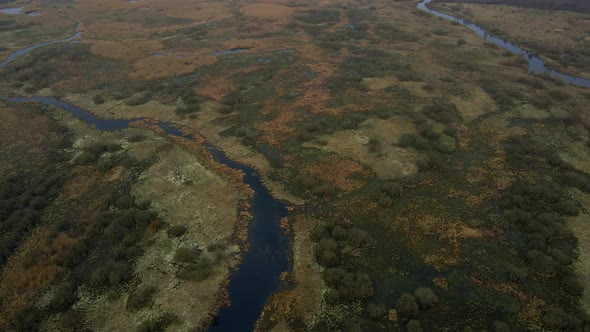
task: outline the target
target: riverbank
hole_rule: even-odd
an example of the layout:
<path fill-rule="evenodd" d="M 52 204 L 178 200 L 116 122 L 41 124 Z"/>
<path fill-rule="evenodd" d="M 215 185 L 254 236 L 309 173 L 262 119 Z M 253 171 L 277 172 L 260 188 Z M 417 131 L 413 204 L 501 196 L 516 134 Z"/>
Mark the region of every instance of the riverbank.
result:
<path fill-rule="evenodd" d="M 432 9 L 470 21 L 481 26 L 493 34 L 519 45 L 532 51 L 546 62 L 548 66 L 569 75 L 584 77 L 590 77 L 590 40 L 586 37 L 586 31 L 590 30 L 590 14 L 585 14 L 565 11 L 524 8 L 504 5 L 489 4 L 453 3 L 435 2 L 428 4 Z"/>

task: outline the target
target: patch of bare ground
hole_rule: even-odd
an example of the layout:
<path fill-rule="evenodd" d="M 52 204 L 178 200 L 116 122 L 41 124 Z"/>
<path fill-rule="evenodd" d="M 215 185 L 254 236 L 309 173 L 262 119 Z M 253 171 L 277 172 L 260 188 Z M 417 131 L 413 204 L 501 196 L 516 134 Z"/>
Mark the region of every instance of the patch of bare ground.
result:
<path fill-rule="evenodd" d="M 364 122 L 359 129 L 340 131 L 330 135 L 320 136 L 317 140 L 305 143 L 304 146 L 312 147 L 327 151 L 335 152 L 341 156 L 355 160 L 374 171 L 379 176 L 383 178 L 397 178 L 413 174 L 417 171 L 416 162 L 419 154 L 414 149 L 402 148 L 395 146 L 403 134 L 416 132 L 414 125 L 408 118 L 401 116 L 396 116 L 386 120 L 378 119 L 371 119 Z M 379 140 L 382 147 L 379 152 L 371 152 L 367 146 L 371 138 Z"/>
<path fill-rule="evenodd" d="M 257 324 L 257 332 L 268 329 L 274 331 L 289 331 L 288 323 L 296 319 L 301 320 L 309 330 L 313 327 L 322 311 L 322 299 L 326 287 L 321 277 L 322 269 L 315 259 L 314 244 L 311 240 L 310 232 L 315 228 L 317 221 L 299 216 L 295 216 L 292 224 L 294 237 L 293 248 L 293 271 L 289 278 L 294 284 L 294 288 L 287 291 L 274 293 L 268 301 Z"/>

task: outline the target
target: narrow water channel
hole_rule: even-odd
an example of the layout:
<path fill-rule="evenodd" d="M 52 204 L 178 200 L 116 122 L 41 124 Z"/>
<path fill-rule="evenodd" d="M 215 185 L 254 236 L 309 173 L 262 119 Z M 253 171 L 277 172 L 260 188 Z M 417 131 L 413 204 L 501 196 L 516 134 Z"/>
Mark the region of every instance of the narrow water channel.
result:
<path fill-rule="evenodd" d="M 534 55 L 531 51 L 527 50 L 489 33 L 481 27 L 465 19 L 461 19 L 429 8 L 426 6 L 433 1 L 431 0 L 422 0 L 417 6 L 417 8 L 431 14 L 460 24 L 468 28 L 484 39 L 497 45 L 517 55 L 524 54 L 528 62 L 528 69 L 529 73 L 539 74 L 562 80 L 570 84 L 585 87 L 590 87 L 590 80 L 561 73 L 553 69 L 546 67 L 544 62 L 539 57 Z"/>
<path fill-rule="evenodd" d="M 60 43 L 71 42 L 80 37 L 83 34 L 80 32 L 76 32 L 75 34 L 67 38 L 42 43 L 38 44 L 18 50 L 11 53 L 8 56 L 4 61 L 0 62 L 0 69 L 4 68 L 10 63 L 20 57 L 36 49 L 44 47 L 53 44 Z"/>

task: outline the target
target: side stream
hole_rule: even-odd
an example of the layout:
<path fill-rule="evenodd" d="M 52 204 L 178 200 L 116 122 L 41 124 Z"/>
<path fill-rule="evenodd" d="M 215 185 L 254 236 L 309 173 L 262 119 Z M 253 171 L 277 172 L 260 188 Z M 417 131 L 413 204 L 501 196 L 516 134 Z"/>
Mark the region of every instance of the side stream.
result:
<path fill-rule="evenodd" d="M 427 5 L 433 1 L 431 0 L 422 0 L 417 6 L 418 9 L 428 13 L 462 25 L 475 32 L 478 36 L 483 38 L 487 41 L 491 42 L 517 55 L 524 54 L 528 62 L 528 69 L 529 73 L 539 74 L 562 80 L 570 84 L 585 87 L 590 87 L 590 80 L 561 73 L 553 69 L 546 67 L 544 62 L 539 57 L 534 55 L 531 51 L 527 50 L 489 33 L 483 28 L 464 19 L 460 19 L 428 8 Z"/>

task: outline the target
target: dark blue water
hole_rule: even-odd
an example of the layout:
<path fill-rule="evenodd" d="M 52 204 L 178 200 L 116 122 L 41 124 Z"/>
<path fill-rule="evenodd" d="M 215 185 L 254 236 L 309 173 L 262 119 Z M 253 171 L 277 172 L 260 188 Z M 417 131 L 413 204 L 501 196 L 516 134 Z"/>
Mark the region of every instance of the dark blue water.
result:
<path fill-rule="evenodd" d="M 289 269 L 289 241 L 280 225 L 280 220 L 288 214 L 285 204 L 273 198 L 253 168 L 228 159 L 222 152 L 209 144 L 208 149 L 217 161 L 234 169 L 240 170 L 244 173 L 243 182 L 249 186 L 254 192 L 253 197 L 249 211 L 253 217 L 248 224 L 248 249 L 238 269 L 230 277 L 228 289 L 230 305 L 221 310 L 211 326 L 209 331 L 252 331 L 259 317 L 268 298 L 281 284 L 280 274 Z M 129 127 L 130 123 L 141 119 L 125 120 L 113 120 L 99 119 L 87 111 L 68 103 L 52 97 L 13 97 L 9 98 L 0 96 L 0 100 L 17 103 L 33 102 L 60 107 L 100 130 L 107 131 L 123 129 Z M 184 134 L 177 128 L 167 123 L 156 123 L 159 127 L 169 134 L 194 141 L 194 136 Z"/>
<path fill-rule="evenodd" d="M 24 8 L 24 6 L 21 7 L 7 8 L 0 9 L 0 13 L 9 14 L 7 15 L 12 15 L 19 14 Z"/>
<path fill-rule="evenodd" d="M 208 331 L 252 331 L 268 297 L 275 290 L 280 286 L 280 274 L 289 269 L 289 241 L 280 225 L 280 220 L 288 214 L 285 204 L 273 198 L 253 168 L 228 159 L 221 151 L 209 144 L 208 149 L 217 161 L 234 169 L 240 170 L 244 173 L 243 182 L 255 191 L 249 212 L 254 216 L 248 225 L 248 236 L 249 249 L 245 255 L 237 271 L 231 275 L 228 290 L 230 301 L 230 306 L 223 308 L 215 318 L 214 322 Z M 184 134 L 177 128 L 165 123 L 159 123 L 159 127 L 169 134 L 193 140 L 192 136 Z"/>
<path fill-rule="evenodd" d="M 210 55 L 217 56 L 229 54 L 236 53 L 249 50 L 247 49 L 249 48 L 232 48 L 234 49 L 229 49 L 218 51 L 217 51 L 210 53 Z"/>
<path fill-rule="evenodd" d="M 426 5 L 433 0 L 424 0 L 417 5 L 417 8 L 431 14 L 460 24 L 472 30 L 479 36 L 517 55 L 524 54 L 528 61 L 529 66 L 528 69 L 529 73 L 534 73 L 562 80 L 570 84 L 585 87 L 590 87 L 590 80 L 573 76 L 563 74 L 553 69 L 547 68 L 542 60 L 530 51 L 522 48 L 503 39 L 489 33 L 484 29 L 464 19 L 460 19 L 428 8 Z"/>
<path fill-rule="evenodd" d="M 209 145 L 209 150 L 219 162 L 244 172 L 243 181 L 255 191 L 250 212 L 255 216 L 248 225 L 249 243 L 250 247 L 245 256 L 238 270 L 231 276 L 228 291 L 231 304 L 220 311 L 209 331 L 252 331 L 268 297 L 280 284 L 280 274 L 289 269 L 289 245 L 288 239 L 280 225 L 280 219 L 287 215 L 286 205 L 272 197 L 252 168 L 237 163 L 228 159 L 218 150 Z"/>
<path fill-rule="evenodd" d="M 76 39 L 82 35 L 82 32 L 78 32 L 72 36 L 68 38 L 42 43 L 25 48 L 21 49 L 9 54 L 9 56 L 2 62 L 0 62 L 0 69 L 4 68 L 4 67 L 17 58 L 22 56 L 36 49 L 47 46 L 53 44 L 59 43 L 70 42 Z"/>
<path fill-rule="evenodd" d="M 86 124 L 95 126 L 98 130 L 105 131 L 110 131 L 128 128 L 130 123 L 142 119 L 136 119 L 126 120 L 116 119 L 110 120 L 97 118 L 92 114 L 85 110 L 61 100 L 51 97 L 8 97 L 0 96 L 0 100 L 17 103 L 30 102 L 34 102 L 59 107 L 69 112 L 84 121 Z"/>

